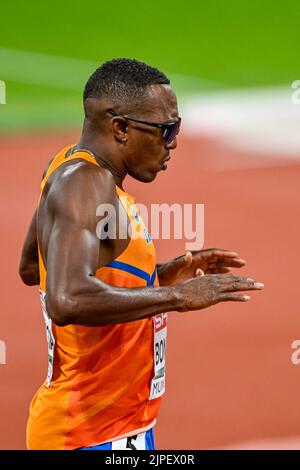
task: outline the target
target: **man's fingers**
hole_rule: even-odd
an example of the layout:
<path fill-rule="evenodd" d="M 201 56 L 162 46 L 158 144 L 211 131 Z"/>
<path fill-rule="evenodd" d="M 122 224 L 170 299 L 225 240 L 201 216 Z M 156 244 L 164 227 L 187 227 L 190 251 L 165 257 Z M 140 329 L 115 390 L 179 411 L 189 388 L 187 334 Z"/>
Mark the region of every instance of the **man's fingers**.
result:
<path fill-rule="evenodd" d="M 212 262 L 221 261 L 226 258 L 228 259 L 232 259 L 236 258 L 239 259 L 239 255 L 237 253 L 229 251 L 216 249 L 209 249 L 205 250 L 201 250 L 196 252 L 192 252 L 193 261 L 197 264 L 202 262 L 205 261 L 208 263 Z"/>
<path fill-rule="evenodd" d="M 219 262 L 225 266 L 238 267 L 240 267 L 245 266 L 246 262 L 244 259 L 240 258 L 229 258 L 229 259 L 224 258 L 224 260 L 220 261 Z"/>
<path fill-rule="evenodd" d="M 224 266 L 217 268 L 210 268 L 206 270 L 206 274 L 226 274 L 230 272 L 231 271 L 230 267 L 222 267 Z"/>
<path fill-rule="evenodd" d="M 202 250 L 198 253 L 200 254 L 202 258 L 218 257 L 225 258 L 223 257 L 234 258 L 239 258 L 239 257 L 238 253 L 228 250 L 219 249 L 215 248 L 211 248 L 213 249 Z"/>
<path fill-rule="evenodd" d="M 221 301 L 236 301 L 245 302 L 249 300 L 250 300 L 250 296 L 246 295 L 236 294 L 226 294 L 222 293 L 224 294 L 220 294 L 218 298 L 220 302 Z"/>
<path fill-rule="evenodd" d="M 224 265 L 229 266 L 236 267 L 243 266 L 247 263 L 246 262 L 244 259 L 240 258 L 230 258 L 224 257 L 224 259 L 218 262 L 222 262 Z"/>
<path fill-rule="evenodd" d="M 243 259 L 238 257 L 234 258 L 211 256 L 207 261 L 209 265 L 209 266 L 214 265 L 220 265 L 236 267 L 240 267 L 245 265 L 246 263 L 247 262 Z"/>
<path fill-rule="evenodd" d="M 264 287 L 264 283 L 257 282 L 251 279 L 247 278 L 247 279 L 234 280 L 230 283 L 226 282 L 222 288 L 222 292 L 230 292 L 246 290 L 260 290 Z"/>

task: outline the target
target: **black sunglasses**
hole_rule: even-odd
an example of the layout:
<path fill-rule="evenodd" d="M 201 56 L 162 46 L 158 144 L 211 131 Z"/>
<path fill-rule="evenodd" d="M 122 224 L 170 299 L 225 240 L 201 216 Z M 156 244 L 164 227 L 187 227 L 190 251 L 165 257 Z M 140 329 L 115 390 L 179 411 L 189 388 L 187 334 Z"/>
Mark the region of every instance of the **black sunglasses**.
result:
<path fill-rule="evenodd" d="M 171 143 L 179 132 L 181 123 L 181 118 L 178 118 L 177 122 L 169 123 L 162 123 L 152 122 L 140 120 L 134 118 L 121 115 L 118 114 L 110 110 L 108 112 L 112 115 L 122 117 L 127 120 L 133 121 L 139 123 L 158 128 L 162 130 L 162 134 L 167 144 Z"/>

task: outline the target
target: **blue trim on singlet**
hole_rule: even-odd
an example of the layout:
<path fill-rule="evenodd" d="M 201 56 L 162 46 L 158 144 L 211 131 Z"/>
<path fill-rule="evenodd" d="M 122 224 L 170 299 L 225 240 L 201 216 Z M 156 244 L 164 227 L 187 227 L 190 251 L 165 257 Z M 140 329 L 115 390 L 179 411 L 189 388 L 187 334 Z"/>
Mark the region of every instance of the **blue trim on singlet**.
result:
<path fill-rule="evenodd" d="M 156 267 L 150 279 L 149 285 L 153 285 L 155 281 L 156 275 Z"/>
<path fill-rule="evenodd" d="M 140 221 L 139 216 L 136 211 L 134 207 L 134 206 L 131 207 L 132 211 L 132 212 L 134 216 L 136 221 L 138 222 Z"/>
<path fill-rule="evenodd" d="M 126 263 L 115 260 L 105 265 L 105 267 L 110 267 L 118 269 L 132 274 L 138 277 L 143 279 L 147 282 L 147 286 L 149 286 L 153 285 L 155 280 L 156 274 L 156 268 L 151 276 L 145 271 Z"/>
<path fill-rule="evenodd" d="M 154 435 L 153 428 L 152 428 L 146 432 L 145 441 L 145 450 L 156 450 L 155 448 Z M 82 450 L 86 451 L 95 450 L 112 450 L 112 442 L 102 444 L 88 447 L 83 447 L 75 450 Z M 134 439 L 131 439 L 132 443 L 127 447 L 127 450 L 135 450 L 130 446 L 134 446 Z"/>

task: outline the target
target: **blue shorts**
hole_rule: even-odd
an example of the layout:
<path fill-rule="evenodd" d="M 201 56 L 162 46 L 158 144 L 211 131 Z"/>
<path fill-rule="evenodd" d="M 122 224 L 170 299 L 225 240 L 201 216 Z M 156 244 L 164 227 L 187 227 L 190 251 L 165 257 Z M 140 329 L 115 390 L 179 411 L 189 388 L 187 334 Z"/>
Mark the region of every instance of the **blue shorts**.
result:
<path fill-rule="evenodd" d="M 109 442 L 103 444 L 87 447 L 83 447 L 76 450 L 155 450 L 154 435 L 152 428 L 146 432 L 140 433 L 136 435 L 120 439 L 115 441 Z"/>

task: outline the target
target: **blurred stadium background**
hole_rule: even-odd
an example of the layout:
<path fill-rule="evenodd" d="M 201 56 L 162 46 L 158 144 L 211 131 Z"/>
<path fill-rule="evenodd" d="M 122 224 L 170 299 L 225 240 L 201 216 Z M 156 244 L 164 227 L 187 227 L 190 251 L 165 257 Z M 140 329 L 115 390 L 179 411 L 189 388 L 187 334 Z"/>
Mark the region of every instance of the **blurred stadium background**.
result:
<path fill-rule="evenodd" d="M 133 57 L 159 67 L 169 75 L 178 94 L 180 111 L 183 117 L 183 131 L 168 171 L 159 175 L 153 184 L 146 186 L 130 180 L 126 187 L 143 203 L 205 203 L 205 245 L 233 249 L 249 262 L 243 271 L 265 284 L 265 291 L 253 294 L 249 304 L 223 304 L 198 313 L 170 314 L 168 345 L 168 376 L 167 389 L 156 431 L 157 446 L 161 449 L 253 449 L 257 448 L 300 449 L 300 356 L 296 349 L 300 334 L 300 319 L 298 303 L 299 249 L 300 106 L 292 103 L 292 82 L 300 78 L 297 50 L 299 25 L 299 7 L 296 1 L 277 2 L 255 0 L 247 5 L 234 0 L 201 3 L 194 0 L 142 4 L 136 0 L 125 3 L 117 0 L 113 3 L 90 0 L 80 3 L 54 0 L 49 4 L 30 0 L 16 5 L 9 1 L 1 5 L 0 56 L 0 79 L 6 83 L 6 104 L 0 106 L 1 216 L 1 299 L 0 340 L 6 343 L 6 364 L 0 364 L 0 449 L 25 449 L 25 427 L 30 399 L 46 375 L 47 353 L 44 326 L 36 289 L 24 287 L 18 277 L 18 261 L 25 230 L 38 199 L 40 178 L 45 164 L 60 148 L 78 140 L 82 118 L 82 89 L 90 73 L 104 61 L 116 57 Z M 157 241 L 158 258 L 162 261 L 184 252 L 184 241 Z"/>

